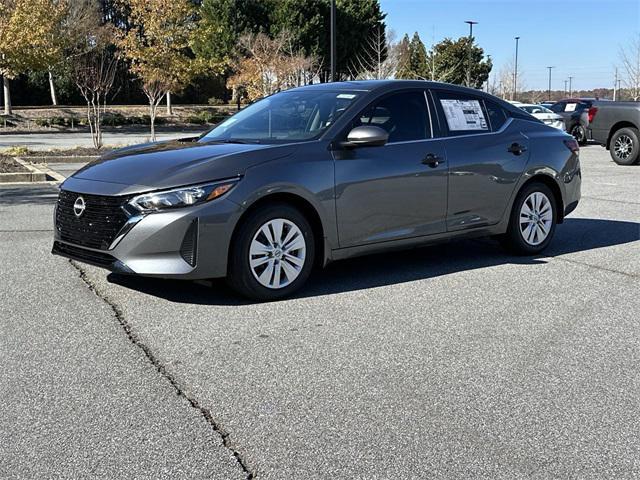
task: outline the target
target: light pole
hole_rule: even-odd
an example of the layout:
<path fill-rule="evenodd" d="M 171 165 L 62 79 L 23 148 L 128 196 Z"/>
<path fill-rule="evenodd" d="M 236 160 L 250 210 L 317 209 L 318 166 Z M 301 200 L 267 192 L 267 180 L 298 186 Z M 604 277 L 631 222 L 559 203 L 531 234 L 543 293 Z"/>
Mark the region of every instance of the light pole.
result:
<path fill-rule="evenodd" d="M 573 76 L 569 76 L 569 97 L 571 97 L 573 96 L 572 85 Z"/>
<path fill-rule="evenodd" d="M 567 94 L 567 86 L 568 80 L 564 80 L 564 95 L 566 98 Z"/>
<path fill-rule="evenodd" d="M 330 19 L 330 81 L 333 82 L 336 80 L 336 14 L 336 5 L 335 0 L 331 0 Z"/>
<path fill-rule="evenodd" d="M 514 69 L 513 88 L 512 100 L 517 100 L 516 96 L 517 94 L 517 85 L 518 63 L 518 49 L 520 36 L 516 36 L 515 39 L 516 42 L 515 47 L 515 65 Z"/>
<path fill-rule="evenodd" d="M 468 55 L 467 78 L 467 86 L 470 87 L 471 85 L 471 73 L 472 53 L 473 29 L 473 25 L 477 24 L 479 23 L 475 21 L 468 20 L 464 22 L 468 24 L 470 28 L 469 35 Z"/>
<path fill-rule="evenodd" d="M 549 73 L 548 82 L 548 99 L 550 102 L 551 98 L 551 74 L 553 66 L 548 66 Z"/>

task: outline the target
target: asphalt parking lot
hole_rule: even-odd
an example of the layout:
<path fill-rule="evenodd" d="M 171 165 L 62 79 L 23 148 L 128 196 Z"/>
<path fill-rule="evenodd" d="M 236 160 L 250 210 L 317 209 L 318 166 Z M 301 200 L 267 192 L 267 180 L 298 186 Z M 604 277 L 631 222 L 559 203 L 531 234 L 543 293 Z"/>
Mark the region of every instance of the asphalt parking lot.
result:
<path fill-rule="evenodd" d="M 577 210 L 558 228 L 554 241 L 543 257 L 521 258 L 506 255 L 492 239 L 465 241 L 411 251 L 366 257 L 337 263 L 318 273 L 296 299 L 257 305 L 238 299 L 222 282 L 196 283 L 121 277 L 51 255 L 53 187 L 5 187 L 0 190 L 0 248 L 1 282 L 0 390 L 3 394 L 3 413 L 0 417 L 0 477 L 207 478 L 553 478 L 632 478 L 640 473 L 640 167 L 617 167 L 602 147 L 583 147 L 583 198 Z"/>

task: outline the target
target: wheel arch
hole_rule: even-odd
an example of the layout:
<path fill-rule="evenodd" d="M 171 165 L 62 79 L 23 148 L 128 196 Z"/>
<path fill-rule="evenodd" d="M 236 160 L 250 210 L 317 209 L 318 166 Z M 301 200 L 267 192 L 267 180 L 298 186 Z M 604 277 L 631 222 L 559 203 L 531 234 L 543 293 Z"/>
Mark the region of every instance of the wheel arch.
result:
<path fill-rule="evenodd" d="M 618 122 L 612 126 L 608 134 L 608 135 L 605 147 L 610 150 L 610 143 L 614 134 L 619 130 L 623 128 L 632 128 L 638 130 L 638 126 L 629 121 L 626 120 Z"/>
<path fill-rule="evenodd" d="M 327 263 L 329 259 L 328 254 L 330 250 L 326 245 L 325 238 L 325 231 L 321 217 L 317 210 L 312 203 L 303 197 L 294 193 L 288 192 L 276 192 L 258 198 L 245 209 L 238 219 L 234 227 L 230 240 L 230 246 L 234 245 L 236 236 L 240 226 L 251 213 L 264 206 L 275 203 L 284 203 L 292 206 L 301 212 L 309 222 L 312 228 L 315 242 L 316 254 L 316 264 L 321 266 Z M 233 248 L 229 248 L 229 255 L 232 254 Z"/>

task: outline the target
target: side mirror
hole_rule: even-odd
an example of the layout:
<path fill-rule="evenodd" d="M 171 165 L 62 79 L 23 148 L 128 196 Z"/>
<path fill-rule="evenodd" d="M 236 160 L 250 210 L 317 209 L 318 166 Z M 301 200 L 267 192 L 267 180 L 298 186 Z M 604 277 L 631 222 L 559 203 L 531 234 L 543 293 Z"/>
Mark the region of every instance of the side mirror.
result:
<path fill-rule="evenodd" d="M 363 147 L 384 146 L 388 141 L 389 135 L 387 131 L 377 126 L 360 126 L 352 129 L 347 136 L 347 141 L 342 143 L 341 145 L 348 148 Z"/>

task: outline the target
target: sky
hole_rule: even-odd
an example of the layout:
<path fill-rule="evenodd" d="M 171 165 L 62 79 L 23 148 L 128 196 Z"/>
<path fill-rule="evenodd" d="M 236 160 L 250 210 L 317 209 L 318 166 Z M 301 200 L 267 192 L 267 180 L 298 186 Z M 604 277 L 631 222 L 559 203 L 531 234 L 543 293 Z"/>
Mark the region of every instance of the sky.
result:
<path fill-rule="evenodd" d="M 552 89 L 564 90 L 564 80 L 573 75 L 573 89 L 613 88 L 615 67 L 623 74 L 622 63 L 619 58 L 619 49 L 640 35 L 640 0 L 381 0 L 382 10 L 387 13 L 386 26 L 395 32 L 399 40 L 406 32 L 411 36 L 416 30 L 427 47 L 446 37 L 456 38 L 469 34 L 469 25 L 463 22 L 470 20 L 480 22 L 472 28 L 476 41 L 492 58 L 494 65 L 492 75 L 496 75 L 502 66 L 515 56 L 515 36 L 519 36 L 518 70 L 524 74 L 526 89 L 546 90 L 548 83 L 548 66 L 552 66 Z"/>

